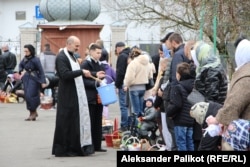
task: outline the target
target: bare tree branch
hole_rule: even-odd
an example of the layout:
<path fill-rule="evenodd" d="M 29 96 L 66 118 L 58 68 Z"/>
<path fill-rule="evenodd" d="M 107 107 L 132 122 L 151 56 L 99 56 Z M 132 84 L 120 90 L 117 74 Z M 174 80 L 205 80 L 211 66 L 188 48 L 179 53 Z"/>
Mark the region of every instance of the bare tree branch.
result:
<path fill-rule="evenodd" d="M 250 6 L 250 0 L 233 1 L 235 0 L 105 0 L 104 6 L 108 9 L 113 13 L 116 12 L 116 18 L 121 21 L 134 22 L 141 24 L 147 24 L 152 26 L 157 24 L 165 26 L 161 29 L 179 29 L 186 32 L 188 30 L 195 32 L 199 31 L 204 19 L 204 24 L 201 30 L 202 30 L 207 37 L 213 42 L 215 40 L 217 44 L 216 46 L 220 53 L 226 53 L 226 49 L 225 45 L 226 41 L 232 41 L 241 33 L 247 33 L 249 30 L 250 19 L 249 15 L 250 13 L 248 10 Z M 217 21 L 217 35 L 216 39 L 213 39 L 213 20 L 216 15 Z M 201 12 L 205 13 L 204 18 L 202 18 Z M 205 7 L 203 11 L 203 2 Z M 164 22 L 166 24 L 160 24 Z"/>

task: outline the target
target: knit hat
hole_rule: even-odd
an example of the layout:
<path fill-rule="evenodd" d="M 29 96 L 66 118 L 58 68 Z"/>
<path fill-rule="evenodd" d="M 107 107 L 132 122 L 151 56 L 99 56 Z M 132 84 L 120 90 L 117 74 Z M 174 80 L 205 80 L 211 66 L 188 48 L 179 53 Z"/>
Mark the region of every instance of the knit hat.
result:
<path fill-rule="evenodd" d="M 245 151 L 249 149 L 250 149 L 250 141 L 249 137 L 250 129 L 250 124 L 249 120 L 238 119 L 231 122 L 228 126 L 226 130 L 222 135 L 223 140 L 230 145 L 233 150 L 236 151 Z"/>
<path fill-rule="evenodd" d="M 148 98 L 146 101 L 146 102 L 149 101 L 150 101 L 153 105 L 154 101 L 152 98 Z"/>
<path fill-rule="evenodd" d="M 197 103 L 191 107 L 190 115 L 195 119 L 197 123 L 202 124 L 204 122 L 206 114 L 208 109 L 209 103 L 204 102 L 201 102 Z"/>
<path fill-rule="evenodd" d="M 123 42 L 117 42 L 115 46 L 115 48 L 120 47 L 124 47 L 125 45 L 125 43 Z"/>

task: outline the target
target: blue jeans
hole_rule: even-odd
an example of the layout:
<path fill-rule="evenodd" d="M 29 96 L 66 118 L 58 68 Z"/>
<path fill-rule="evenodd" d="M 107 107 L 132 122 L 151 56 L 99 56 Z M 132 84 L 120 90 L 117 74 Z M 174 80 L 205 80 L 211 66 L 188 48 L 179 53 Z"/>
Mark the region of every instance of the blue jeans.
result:
<path fill-rule="evenodd" d="M 121 121 L 120 126 L 123 127 L 127 127 L 129 126 L 128 121 L 128 110 L 126 102 L 126 92 L 122 89 L 118 89 L 118 93 L 119 103 L 121 114 Z"/>
<path fill-rule="evenodd" d="M 192 138 L 193 134 L 193 127 L 177 126 L 174 127 L 174 128 L 176 140 L 177 148 L 178 146 L 178 151 L 194 151 L 193 136 Z"/>
<path fill-rule="evenodd" d="M 145 91 L 146 90 L 134 90 L 136 91 L 132 90 L 134 91 L 129 91 L 130 100 L 133 112 L 137 114 L 138 116 L 142 113 L 144 109 L 143 110 L 144 97 L 143 99 Z"/>

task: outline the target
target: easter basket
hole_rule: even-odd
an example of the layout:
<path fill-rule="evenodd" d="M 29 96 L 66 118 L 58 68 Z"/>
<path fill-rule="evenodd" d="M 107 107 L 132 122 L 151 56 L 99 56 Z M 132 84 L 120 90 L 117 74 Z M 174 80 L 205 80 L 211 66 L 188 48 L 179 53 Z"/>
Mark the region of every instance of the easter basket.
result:
<path fill-rule="evenodd" d="M 113 148 L 118 149 L 120 148 L 121 140 L 121 138 L 119 134 L 117 134 L 115 138 L 113 134 L 112 136 L 112 140 Z"/>
<path fill-rule="evenodd" d="M 124 144 L 127 148 L 128 151 L 141 151 L 141 145 L 140 140 L 136 137 L 132 136 L 128 138 Z"/>

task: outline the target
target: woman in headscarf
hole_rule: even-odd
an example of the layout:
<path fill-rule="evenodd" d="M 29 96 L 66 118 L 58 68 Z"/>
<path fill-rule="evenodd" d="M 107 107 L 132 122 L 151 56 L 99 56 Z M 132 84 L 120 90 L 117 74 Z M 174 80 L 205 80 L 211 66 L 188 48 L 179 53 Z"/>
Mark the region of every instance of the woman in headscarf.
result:
<path fill-rule="evenodd" d="M 250 119 L 250 91 L 249 87 L 250 79 L 250 72 L 249 74 L 250 68 L 250 41 L 244 38 L 237 46 L 235 54 L 236 70 L 232 77 L 230 84 L 229 93 L 228 91 L 227 97 L 223 106 L 217 113 L 216 117 L 210 117 L 206 120 L 210 124 L 222 124 L 224 127 L 224 134 L 222 134 L 223 138 L 223 143 L 227 142 L 231 140 L 235 137 L 233 133 L 227 134 L 227 132 L 233 129 L 229 126 L 231 122 L 239 119 L 243 119 L 249 121 Z M 224 144 L 222 144 L 222 150 L 228 149 L 224 147 Z M 241 145 L 234 145 L 234 151 L 236 147 Z M 239 141 L 238 144 L 242 144 Z M 249 143 L 249 138 L 248 141 Z"/>
<path fill-rule="evenodd" d="M 194 46 L 194 49 L 191 49 L 190 53 L 189 58 L 192 58 L 196 68 L 196 77 L 194 85 L 194 88 L 204 95 L 206 103 L 207 102 L 215 102 L 221 104 L 223 104 L 226 97 L 228 84 L 226 73 L 222 65 L 218 55 L 214 54 L 213 49 L 210 45 L 202 41 L 197 41 Z M 202 130 L 200 125 L 196 123 L 195 123 L 194 127 L 194 131 L 195 149 L 196 151 L 200 146 L 200 141 L 202 138 Z"/>
<path fill-rule="evenodd" d="M 19 71 L 20 75 L 22 72 L 22 82 L 23 82 L 25 98 L 27 110 L 30 112 L 29 117 L 24 120 L 26 121 L 35 121 L 37 116 L 38 116 L 37 111 L 37 109 L 40 104 L 40 90 L 41 86 L 45 88 L 46 82 L 44 72 L 40 61 L 38 57 L 35 56 L 35 49 L 32 45 L 28 44 L 24 46 L 24 51 L 25 55 L 24 57 L 21 61 L 19 65 Z"/>
<path fill-rule="evenodd" d="M 218 122 L 224 125 L 228 126 L 228 125 L 231 121 L 236 120 L 240 118 L 243 119 L 250 120 L 250 91 L 249 87 L 250 79 L 250 72 L 249 74 L 250 68 L 250 41 L 246 39 L 243 39 L 239 44 L 236 49 L 235 55 L 236 69 L 236 70 L 232 77 L 228 94 L 223 107 L 219 110 L 217 115 L 216 116 L 216 120 L 211 121 L 217 123 L 219 123 Z"/>
<path fill-rule="evenodd" d="M 216 54 L 213 53 L 213 49 L 211 46 L 204 42 L 200 41 L 195 44 L 195 47 L 196 57 L 198 64 L 196 64 L 196 76 L 195 83 L 194 87 L 201 93 L 205 96 L 205 101 L 213 101 L 218 103 L 223 104 L 226 97 L 228 84 L 226 73 L 223 67 L 219 58 Z"/>

